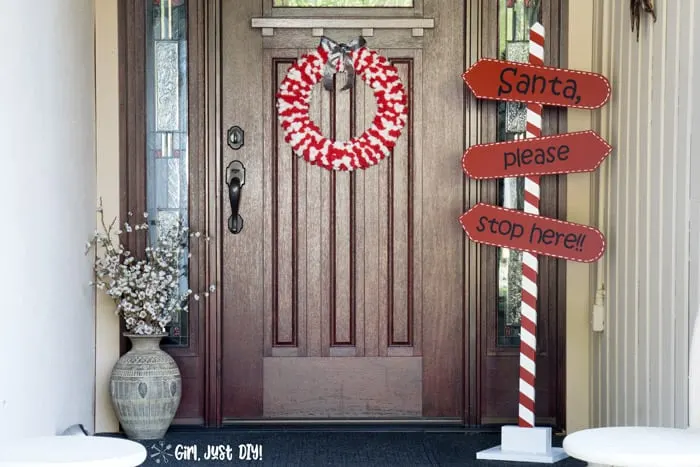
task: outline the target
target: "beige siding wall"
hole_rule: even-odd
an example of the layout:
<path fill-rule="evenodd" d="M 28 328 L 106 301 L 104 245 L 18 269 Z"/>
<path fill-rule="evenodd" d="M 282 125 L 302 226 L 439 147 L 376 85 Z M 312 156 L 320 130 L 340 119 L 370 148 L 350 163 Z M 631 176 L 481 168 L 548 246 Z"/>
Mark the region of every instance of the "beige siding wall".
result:
<path fill-rule="evenodd" d="M 590 427 L 591 422 L 590 367 L 590 340 L 591 336 L 589 322 L 593 294 L 592 275 L 594 264 L 567 261 L 566 292 L 566 432 L 572 432 Z M 590 71 L 594 69 L 593 56 L 594 47 L 592 29 L 593 22 L 594 0 L 570 0 L 568 4 L 568 46 L 567 67 L 572 69 Z M 593 190 L 591 188 L 593 176 L 587 172 L 567 175 L 567 203 L 566 212 L 568 221 L 588 225 L 596 223 L 592 213 Z M 589 110 L 569 109 L 567 113 L 567 131 L 591 130 L 593 113 Z"/>
<path fill-rule="evenodd" d="M 98 52 L 95 56 L 96 96 L 96 145 L 97 149 L 96 168 L 97 195 L 102 199 L 105 218 L 110 220 L 119 216 L 119 91 L 118 26 L 118 8 L 117 0 L 96 0 L 95 5 L 95 47 Z M 96 317 L 95 330 L 97 343 L 96 352 L 96 363 L 95 432 L 116 432 L 119 428 L 109 393 L 109 380 L 113 366 L 119 358 L 119 321 L 114 312 L 115 304 L 102 293 L 96 295 Z"/>
<path fill-rule="evenodd" d="M 595 66 L 611 80 L 613 91 L 611 103 L 593 116 L 601 134 L 615 149 L 599 173 L 599 223 L 609 241 L 608 251 L 597 270 L 596 286 L 605 292 L 605 329 L 592 335 L 592 424 L 596 426 L 632 424 L 686 427 L 688 407 L 688 355 L 690 322 L 698 305 L 697 287 L 697 234 L 690 247 L 690 220 L 697 231 L 698 194 L 696 189 L 692 205 L 690 185 L 692 136 L 694 101 L 700 102 L 700 94 L 692 90 L 694 28 L 700 7 L 695 1 L 657 0 L 657 23 L 643 15 L 639 43 L 630 29 L 629 1 L 596 0 L 594 14 Z M 695 286 L 688 286 L 693 277 Z"/>

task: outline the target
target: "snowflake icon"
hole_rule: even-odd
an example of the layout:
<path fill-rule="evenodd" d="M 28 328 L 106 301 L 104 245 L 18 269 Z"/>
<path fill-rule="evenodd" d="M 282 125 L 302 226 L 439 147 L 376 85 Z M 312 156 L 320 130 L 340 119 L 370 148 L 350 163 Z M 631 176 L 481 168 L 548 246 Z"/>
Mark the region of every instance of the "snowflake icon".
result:
<path fill-rule="evenodd" d="M 168 457 L 174 457 L 174 454 L 171 452 L 172 448 L 172 444 L 167 444 L 163 441 L 159 441 L 158 443 L 154 443 L 150 448 L 151 451 L 150 458 L 154 459 L 155 463 L 159 464 L 161 463 L 165 464 L 169 462 Z"/>

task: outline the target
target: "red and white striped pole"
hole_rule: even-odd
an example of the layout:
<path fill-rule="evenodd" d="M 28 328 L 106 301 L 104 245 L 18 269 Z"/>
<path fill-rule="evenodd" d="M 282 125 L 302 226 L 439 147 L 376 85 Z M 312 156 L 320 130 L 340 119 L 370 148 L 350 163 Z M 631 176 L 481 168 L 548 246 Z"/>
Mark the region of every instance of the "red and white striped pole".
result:
<path fill-rule="evenodd" d="M 522 272 L 520 354 L 519 400 L 519 427 L 535 427 L 535 389 L 537 332 L 536 331 L 538 290 L 537 286 L 538 268 L 538 256 L 523 250 L 522 257 Z M 529 53 L 529 62 L 534 65 L 544 65 L 544 26 L 538 22 L 530 28 Z M 540 176 L 525 176 L 524 211 L 539 216 L 540 194 Z M 526 138 L 541 137 L 542 109 L 542 104 L 527 104 Z"/>

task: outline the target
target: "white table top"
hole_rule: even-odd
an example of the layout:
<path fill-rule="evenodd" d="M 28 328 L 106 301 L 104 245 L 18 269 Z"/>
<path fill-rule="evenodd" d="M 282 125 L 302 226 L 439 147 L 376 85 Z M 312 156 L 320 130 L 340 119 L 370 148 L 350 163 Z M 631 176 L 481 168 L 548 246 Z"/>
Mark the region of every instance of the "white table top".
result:
<path fill-rule="evenodd" d="M 563 442 L 564 450 L 572 457 L 592 463 L 620 466 L 634 466 L 645 467 L 672 466 L 676 467 L 691 466 L 700 467 L 700 433 L 681 429 L 646 427 L 610 427 L 584 430 L 568 435 Z"/>
<path fill-rule="evenodd" d="M 4 440 L 0 440 L 0 467 L 54 467 L 58 466 L 93 467 L 133 467 L 141 465 L 145 461 L 147 454 L 146 449 L 139 443 L 119 438 L 96 436 L 51 436 Z"/>

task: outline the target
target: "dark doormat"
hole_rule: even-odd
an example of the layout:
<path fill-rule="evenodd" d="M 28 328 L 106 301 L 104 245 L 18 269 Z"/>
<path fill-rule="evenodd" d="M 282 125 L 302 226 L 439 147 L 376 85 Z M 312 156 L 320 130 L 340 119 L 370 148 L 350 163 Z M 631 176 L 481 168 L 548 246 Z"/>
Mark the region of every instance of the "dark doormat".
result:
<path fill-rule="evenodd" d="M 521 463 L 475 460 L 476 452 L 500 444 L 500 433 L 449 432 L 445 433 L 419 432 L 298 431 L 276 431 L 208 430 L 204 429 L 187 431 L 174 430 L 169 432 L 162 441 L 141 441 L 149 453 L 144 466 L 230 466 L 249 465 L 272 466 L 407 466 L 526 466 L 553 465 L 559 467 L 586 466 L 585 462 L 569 458 L 554 464 Z M 561 446 L 562 437 L 554 437 L 554 446 Z M 207 452 L 220 455 L 218 459 L 207 457 Z"/>

